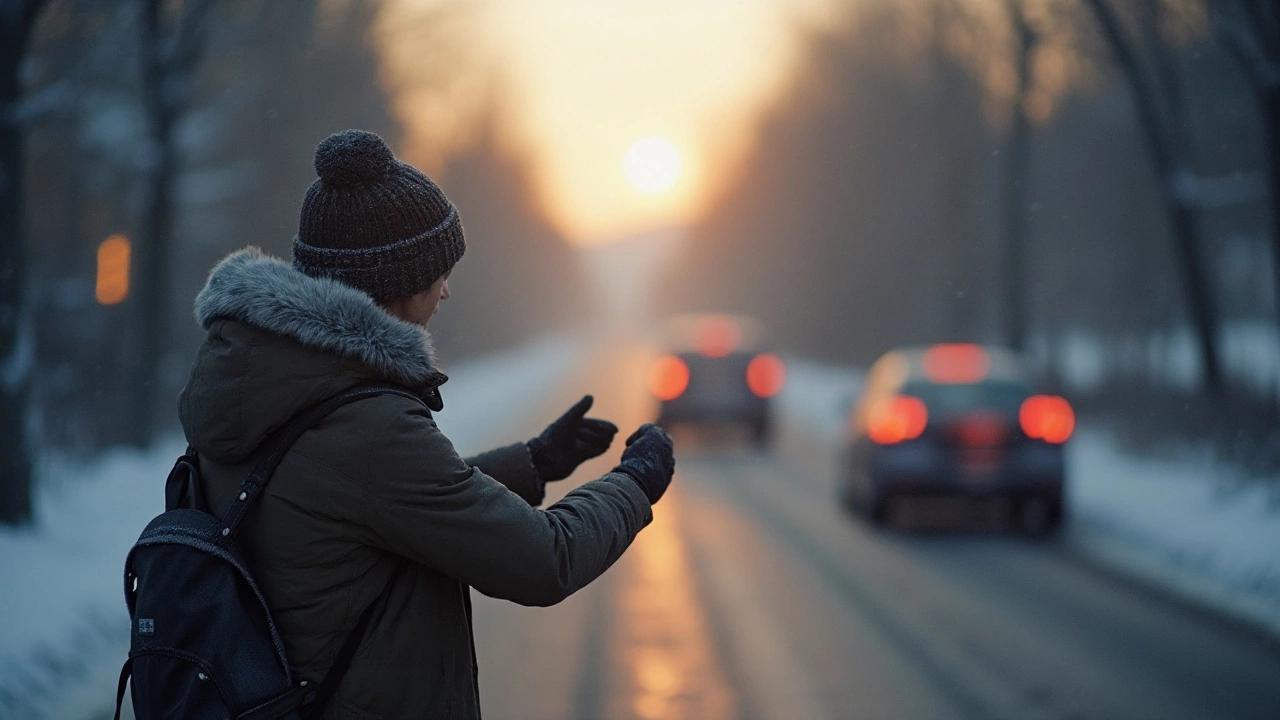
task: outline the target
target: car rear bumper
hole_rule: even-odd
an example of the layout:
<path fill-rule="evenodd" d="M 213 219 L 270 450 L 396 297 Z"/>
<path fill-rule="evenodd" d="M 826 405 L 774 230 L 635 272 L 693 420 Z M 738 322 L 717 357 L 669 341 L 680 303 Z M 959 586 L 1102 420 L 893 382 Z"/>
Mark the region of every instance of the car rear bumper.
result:
<path fill-rule="evenodd" d="M 767 421 L 769 413 L 768 401 L 753 397 L 741 399 L 708 399 L 704 401 L 673 402 L 661 403 L 659 411 L 659 424 L 695 422 L 700 423 L 733 422 L 762 422 Z"/>
<path fill-rule="evenodd" d="M 879 484 L 880 495 L 934 497 L 991 498 L 1000 497 L 1017 499 L 1026 498 L 1046 498 L 1058 501 L 1062 496 L 1063 487 L 1061 482 L 1019 482 L 993 483 L 979 486 L 952 482 L 923 482 L 916 480 L 897 480 Z"/>
<path fill-rule="evenodd" d="M 869 469 L 872 482 L 879 494 L 954 495 L 976 497 L 999 496 L 1062 496 L 1065 473 L 1062 447 L 1042 443 L 1030 444 L 1008 450 L 996 461 L 980 464 L 966 463 L 952 451 L 923 443 L 905 443 L 899 446 L 878 447 L 872 456 Z"/>

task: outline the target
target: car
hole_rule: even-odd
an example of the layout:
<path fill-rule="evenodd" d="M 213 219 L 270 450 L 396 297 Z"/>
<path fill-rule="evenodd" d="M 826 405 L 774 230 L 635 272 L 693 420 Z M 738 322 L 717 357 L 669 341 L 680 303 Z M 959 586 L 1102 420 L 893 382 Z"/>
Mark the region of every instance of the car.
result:
<path fill-rule="evenodd" d="M 776 354 L 760 351 L 763 332 L 759 322 L 750 317 L 719 314 L 703 314 L 677 317 L 668 323 L 663 337 L 667 351 L 651 363 L 648 380 L 649 388 L 658 405 L 657 424 L 669 430 L 680 425 L 713 426 L 732 425 L 747 426 L 752 444 L 764 448 L 771 442 L 773 427 L 772 399 L 784 388 L 786 374 L 785 364 Z"/>
<path fill-rule="evenodd" d="M 1020 355 L 1006 349 L 963 342 L 893 350 L 878 359 L 868 372 L 862 395 L 850 413 L 837 482 L 843 503 L 879 526 L 889 521 L 907 498 L 929 496 L 996 498 L 1008 501 L 1019 527 L 1032 534 L 1051 535 L 1062 524 L 1065 471 L 1064 446 L 1074 432 L 1075 414 L 1069 402 L 1060 396 L 1034 393 Z"/>

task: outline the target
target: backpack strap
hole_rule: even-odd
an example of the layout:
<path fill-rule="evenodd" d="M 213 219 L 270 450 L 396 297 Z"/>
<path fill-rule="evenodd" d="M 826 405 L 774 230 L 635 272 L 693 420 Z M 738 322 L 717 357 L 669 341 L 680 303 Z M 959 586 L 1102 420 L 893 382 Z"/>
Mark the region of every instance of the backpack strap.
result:
<path fill-rule="evenodd" d="M 413 400 L 425 406 L 423 399 L 402 387 L 384 384 L 361 384 L 301 411 L 282 428 L 269 437 L 258 451 L 259 459 L 242 484 L 236 496 L 223 514 L 219 542 L 228 542 L 235 537 L 240 525 L 255 501 L 290 447 L 301 435 L 339 407 L 358 400 L 385 394 L 399 395 Z"/>
<path fill-rule="evenodd" d="M 118 683 L 115 711 L 113 716 L 113 720 L 120 720 L 120 716 L 124 697 L 129 679 L 131 675 L 134 660 L 131 656 L 125 662 L 122 667 Z"/>
<path fill-rule="evenodd" d="M 169 511 L 180 508 L 190 508 L 211 514 L 205 502 L 198 467 L 197 453 L 193 447 L 188 445 L 186 452 L 178 458 L 166 481 L 165 490 L 165 510 Z"/>
<path fill-rule="evenodd" d="M 339 407 L 358 400 L 385 394 L 399 395 L 426 405 L 423 399 L 404 388 L 395 385 L 370 383 L 359 385 L 303 410 L 264 442 L 258 453 L 259 459 L 243 483 L 231 505 L 223 515 L 219 541 L 228 542 L 233 538 L 252 505 L 293 443 L 304 433 Z M 274 717 L 281 707 L 300 707 L 305 718 L 320 718 L 328 701 L 345 675 L 366 632 L 376 607 L 404 569 L 402 564 L 394 573 L 385 590 L 362 613 L 355 627 L 349 632 L 325 677 L 315 692 L 304 695 L 297 688 L 265 706 L 250 711 L 243 720 Z"/>

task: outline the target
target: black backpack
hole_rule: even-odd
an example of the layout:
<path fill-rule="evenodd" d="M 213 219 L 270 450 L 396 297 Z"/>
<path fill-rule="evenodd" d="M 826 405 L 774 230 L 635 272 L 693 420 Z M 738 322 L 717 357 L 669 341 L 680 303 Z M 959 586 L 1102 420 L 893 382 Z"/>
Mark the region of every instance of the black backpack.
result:
<path fill-rule="evenodd" d="M 346 671 L 365 632 L 377 601 L 364 610 L 319 687 L 295 681 L 271 613 L 235 541 L 238 528 L 288 449 L 298 437 L 338 407 L 363 398 L 392 393 L 423 402 L 404 388 L 384 385 L 360 385 L 300 412 L 255 451 L 257 459 L 232 504 L 219 518 L 205 507 L 195 454 L 191 447 L 176 463 L 166 483 L 166 511 L 150 522 L 129 554 L 125 566 L 125 596 L 131 620 L 131 648 L 118 684 L 115 718 L 119 720 L 125 689 L 132 675 L 132 697 L 136 720 L 253 720 L 318 718 Z"/>

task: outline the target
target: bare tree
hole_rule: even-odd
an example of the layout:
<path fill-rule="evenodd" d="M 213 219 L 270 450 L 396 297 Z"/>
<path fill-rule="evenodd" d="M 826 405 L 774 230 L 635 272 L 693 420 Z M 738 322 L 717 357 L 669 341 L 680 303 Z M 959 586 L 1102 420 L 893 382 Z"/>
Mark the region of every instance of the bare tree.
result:
<path fill-rule="evenodd" d="M 31 510 L 31 463 L 28 425 L 32 370 L 35 364 L 34 327 L 26 297 L 27 289 L 25 238 L 22 210 L 23 134 L 19 104 L 22 92 L 20 73 L 32 31 L 45 0 L 0 0 L 0 522 L 17 523 L 29 519 Z"/>
<path fill-rule="evenodd" d="M 1037 39 L 1025 16 L 1022 0 L 1007 0 L 1014 43 L 1016 81 L 1004 171 L 1003 225 L 1004 257 L 1004 304 L 1006 328 L 1005 340 L 1014 350 L 1022 350 L 1025 344 L 1026 327 L 1024 286 L 1026 245 L 1028 241 L 1027 222 L 1027 184 L 1030 155 L 1030 123 L 1027 112 L 1028 95 L 1031 84 L 1031 56 Z"/>
<path fill-rule="evenodd" d="M 951 33 L 981 36 L 984 30 L 982 23 L 964 4 L 953 0 L 939 0 L 926 6 L 931 27 L 927 54 L 932 84 L 931 101 L 935 107 L 932 118 L 941 157 L 939 210 L 944 224 L 950 229 L 945 238 L 949 279 L 953 289 L 947 301 L 949 315 L 945 337 L 965 341 L 981 340 L 991 332 L 983 312 L 988 304 L 988 283 L 983 282 L 990 249 L 977 210 L 982 194 L 983 157 L 988 155 L 986 125 L 979 112 L 981 89 L 971 69 L 946 38 Z M 967 105 L 972 112 L 959 112 Z"/>
<path fill-rule="evenodd" d="M 182 2 L 143 0 L 141 26 L 144 102 L 151 136 L 146 169 L 146 192 L 141 232 L 136 253 L 137 299 L 141 329 L 139 387 L 132 395 L 132 442 L 144 446 L 154 433 L 158 394 L 163 389 L 162 362 L 170 348 L 167 314 L 170 304 L 169 281 L 175 220 L 175 193 L 180 163 L 175 128 L 192 95 L 195 71 L 205 45 L 209 15 L 216 0 L 186 0 Z"/>
<path fill-rule="evenodd" d="M 1160 184 L 1160 195 L 1174 235 L 1176 256 L 1202 358 L 1204 387 L 1214 394 L 1222 390 L 1222 381 L 1217 332 L 1217 320 L 1208 273 L 1200 254 L 1199 230 L 1190 198 L 1178 190 L 1180 181 L 1188 172 L 1188 154 L 1178 140 L 1180 133 L 1176 117 L 1179 105 L 1176 90 L 1162 101 L 1139 60 L 1134 41 L 1126 31 L 1113 8 L 1104 0 L 1084 0 L 1096 18 L 1105 40 L 1116 57 L 1133 96 L 1139 124 Z M 1176 83 L 1171 63 L 1156 28 L 1149 31 L 1155 41 L 1161 88 L 1167 96 Z M 1148 0 L 1147 13 L 1159 13 L 1153 0 Z M 1156 20 L 1147 16 L 1148 26 Z"/>
<path fill-rule="evenodd" d="M 1280 321 L 1280 5 L 1273 0 L 1223 0 L 1210 6 L 1218 36 L 1243 69 L 1246 79 L 1259 107 L 1267 146 L 1266 169 L 1269 179 L 1270 206 L 1277 320 Z"/>

